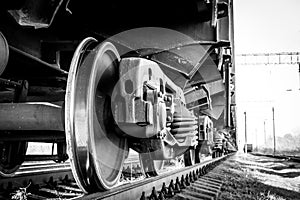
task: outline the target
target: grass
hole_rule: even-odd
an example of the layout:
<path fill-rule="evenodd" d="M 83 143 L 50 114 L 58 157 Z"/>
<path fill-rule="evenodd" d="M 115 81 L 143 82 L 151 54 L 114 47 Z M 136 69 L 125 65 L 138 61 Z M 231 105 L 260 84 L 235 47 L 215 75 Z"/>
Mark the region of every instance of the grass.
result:
<path fill-rule="evenodd" d="M 13 193 L 11 195 L 11 199 L 18 200 L 27 200 L 27 197 L 30 193 L 27 192 L 27 188 L 32 184 L 30 184 L 26 187 L 22 188 L 22 187 L 18 189 Z"/>
<path fill-rule="evenodd" d="M 280 155 L 295 156 L 300 156 L 300 146 L 299 148 L 291 150 L 281 150 L 277 149 L 276 151 L 276 155 Z M 255 149 L 254 148 L 255 152 L 266 154 L 271 154 L 272 156 L 273 152 L 273 148 L 257 148 L 259 149 Z"/>
<path fill-rule="evenodd" d="M 219 172 L 218 173 L 223 175 L 223 179 L 224 183 L 222 187 L 222 192 L 218 199 L 223 200 L 233 200 L 235 199 L 250 200 L 300 200 L 300 193 L 295 192 L 293 191 L 267 185 L 261 182 L 256 178 L 251 175 L 255 172 L 245 164 L 241 162 L 237 162 L 235 159 L 231 159 L 224 162 L 221 166 L 217 167 Z"/>

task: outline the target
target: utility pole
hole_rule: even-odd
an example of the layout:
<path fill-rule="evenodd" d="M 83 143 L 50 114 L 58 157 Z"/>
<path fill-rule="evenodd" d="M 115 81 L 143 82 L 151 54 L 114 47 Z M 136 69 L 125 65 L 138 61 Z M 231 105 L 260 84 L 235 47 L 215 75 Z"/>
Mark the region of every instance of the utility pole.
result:
<path fill-rule="evenodd" d="M 267 143 L 266 134 L 266 121 L 264 119 L 264 140 L 265 148 Z"/>
<path fill-rule="evenodd" d="M 300 88 L 300 62 L 298 63 L 299 67 L 298 70 L 299 82 L 299 90 Z"/>
<path fill-rule="evenodd" d="M 245 150 L 245 153 L 247 153 L 247 116 L 246 112 L 244 112 L 245 120 L 245 148 L 244 146 Z"/>
<path fill-rule="evenodd" d="M 274 144 L 273 155 L 275 155 L 276 151 L 276 143 L 275 128 L 275 122 L 274 111 L 274 107 L 272 107 L 273 121 L 273 132 Z"/>
<path fill-rule="evenodd" d="M 257 128 L 256 127 L 255 132 L 256 146 L 256 151 L 258 151 L 258 141 L 257 132 Z"/>

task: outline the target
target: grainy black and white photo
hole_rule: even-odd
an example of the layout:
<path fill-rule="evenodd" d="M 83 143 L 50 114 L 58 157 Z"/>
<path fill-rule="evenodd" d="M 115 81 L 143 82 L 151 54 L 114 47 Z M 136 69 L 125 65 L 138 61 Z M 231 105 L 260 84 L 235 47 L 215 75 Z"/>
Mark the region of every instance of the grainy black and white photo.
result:
<path fill-rule="evenodd" d="M 91 199 L 120 200 L 293 200 L 300 199 L 300 118 L 300 0 L 155 0 L 151 1 L 137 0 L 87 0 L 83 1 L 69 0 L 2 0 L 0 4 L 0 199 L 28 200 L 51 199 L 87 200 Z"/>

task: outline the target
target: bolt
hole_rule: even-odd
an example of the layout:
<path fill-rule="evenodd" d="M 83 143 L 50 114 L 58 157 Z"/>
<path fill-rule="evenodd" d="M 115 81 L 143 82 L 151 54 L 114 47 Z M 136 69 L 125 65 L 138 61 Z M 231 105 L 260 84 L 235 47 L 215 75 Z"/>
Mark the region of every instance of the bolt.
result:
<path fill-rule="evenodd" d="M 172 119 L 171 115 L 170 117 L 169 115 L 167 118 L 167 121 L 171 121 Z"/>
<path fill-rule="evenodd" d="M 162 92 L 158 92 L 158 97 L 162 97 L 163 96 Z"/>
<path fill-rule="evenodd" d="M 156 191 L 155 188 L 156 187 L 153 187 L 150 197 L 150 199 L 157 200 L 158 200 L 158 196 Z"/>
<path fill-rule="evenodd" d="M 207 166 L 206 165 L 203 169 L 203 174 L 206 174 L 207 170 Z"/>
<path fill-rule="evenodd" d="M 162 187 L 161 192 L 162 194 L 167 195 L 168 191 L 167 192 L 167 188 L 164 181 Z"/>
<path fill-rule="evenodd" d="M 184 176 L 182 175 L 180 182 L 180 187 L 181 189 L 185 189 L 186 187 Z"/>
<path fill-rule="evenodd" d="M 198 178 L 196 174 L 194 170 L 192 174 L 194 180 L 195 182 Z"/>
<path fill-rule="evenodd" d="M 174 186 L 173 180 L 171 180 L 169 187 L 170 188 L 171 187 L 174 192 L 175 187 Z"/>
<path fill-rule="evenodd" d="M 141 200 L 146 200 L 145 193 L 143 190 L 142 195 L 140 199 Z"/>
<path fill-rule="evenodd" d="M 170 197 L 174 196 L 174 191 L 170 183 L 168 190 L 168 195 L 166 196 Z"/>
<path fill-rule="evenodd" d="M 205 173 L 205 167 L 202 167 L 201 171 L 201 175 L 202 177 Z"/>
<path fill-rule="evenodd" d="M 190 182 L 188 174 L 187 176 L 186 174 L 185 181 L 186 186 L 190 186 Z"/>
<path fill-rule="evenodd" d="M 194 180 L 191 172 L 189 174 L 189 179 L 191 183 L 195 181 Z"/>
<path fill-rule="evenodd" d="M 165 200 L 164 195 L 163 193 L 160 193 L 158 197 L 159 200 Z"/>
<path fill-rule="evenodd" d="M 180 184 L 179 178 L 177 176 L 176 180 L 176 184 L 179 183 Z"/>
<path fill-rule="evenodd" d="M 180 191 L 180 186 L 179 179 L 176 179 L 176 181 L 174 191 L 175 193 L 179 193 Z"/>

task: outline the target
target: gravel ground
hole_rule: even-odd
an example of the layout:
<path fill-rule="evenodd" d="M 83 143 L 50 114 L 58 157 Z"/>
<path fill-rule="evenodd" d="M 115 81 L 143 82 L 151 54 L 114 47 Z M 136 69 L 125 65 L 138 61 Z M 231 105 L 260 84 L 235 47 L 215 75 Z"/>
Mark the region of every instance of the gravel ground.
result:
<path fill-rule="evenodd" d="M 259 200 L 300 200 L 300 163 L 294 163 L 283 160 L 258 156 L 254 156 L 250 154 L 237 153 L 219 166 L 214 169 L 213 171 L 221 176 L 224 183 L 222 187 L 222 191 L 218 199 L 223 200 L 241 199 L 242 200 L 252 199 Z"/>

